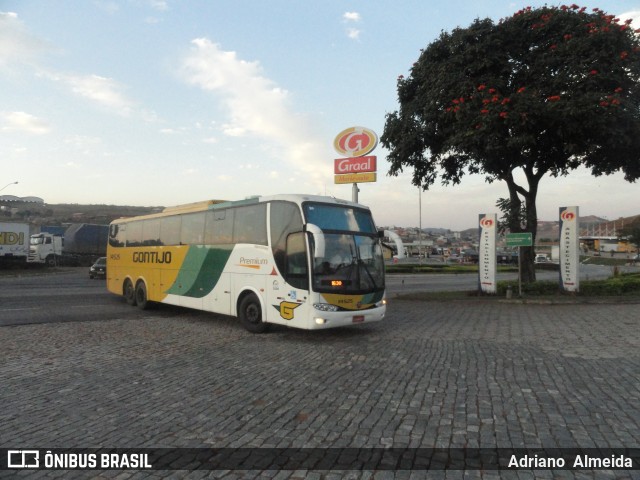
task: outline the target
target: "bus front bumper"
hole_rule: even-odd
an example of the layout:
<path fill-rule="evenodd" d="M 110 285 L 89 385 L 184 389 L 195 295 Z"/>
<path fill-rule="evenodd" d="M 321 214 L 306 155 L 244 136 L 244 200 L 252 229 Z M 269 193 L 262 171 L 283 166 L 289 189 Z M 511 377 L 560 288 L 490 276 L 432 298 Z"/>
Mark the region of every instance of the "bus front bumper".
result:
<path fill-rule="evenodd" d="M 315 310 L 315 314 L 309 326 L 309 329 L 323 329 L 347 326 L 381 321 L 384 317 L 386 312 L 386 305 L 365 310 L 355 310 L 351 312 L 339 311 L 341 312 L 331 312 Z"/>

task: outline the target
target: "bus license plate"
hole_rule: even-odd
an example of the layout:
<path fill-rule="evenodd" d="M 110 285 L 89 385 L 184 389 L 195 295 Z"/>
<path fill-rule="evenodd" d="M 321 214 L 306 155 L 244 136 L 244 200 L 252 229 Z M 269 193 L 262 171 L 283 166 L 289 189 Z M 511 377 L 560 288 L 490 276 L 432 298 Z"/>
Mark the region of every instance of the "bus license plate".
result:
<path fill-rule="evenodd" d="M 364 322 L 365 318 L 364 315 L 358 315 L 352 317 L 352 323 L 360 323 Z"/>

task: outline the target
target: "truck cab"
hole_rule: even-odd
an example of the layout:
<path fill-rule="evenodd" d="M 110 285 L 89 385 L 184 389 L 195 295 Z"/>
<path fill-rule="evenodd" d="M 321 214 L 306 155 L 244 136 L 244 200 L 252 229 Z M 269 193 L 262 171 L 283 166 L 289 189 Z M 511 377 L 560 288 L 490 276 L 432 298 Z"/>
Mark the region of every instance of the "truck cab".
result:
<path fill-rule="evenodd" d="M 49 233 L 41 233 L 30 236 L 30 240 L 29 253 L 27 259 L 27 263 L 33 263 L 46 264 L 50 266 L 54 266 L 58 264 L 63 252 L 63 237 L 57 235 L 53 235 Z"/>
<path fill-rule="evenodd" d="M 536 254 L 536 256 L 534 262 L 538 264 L 541 263 L 547 263 L 549 260 L 547 255 L 545 254 Z"/>

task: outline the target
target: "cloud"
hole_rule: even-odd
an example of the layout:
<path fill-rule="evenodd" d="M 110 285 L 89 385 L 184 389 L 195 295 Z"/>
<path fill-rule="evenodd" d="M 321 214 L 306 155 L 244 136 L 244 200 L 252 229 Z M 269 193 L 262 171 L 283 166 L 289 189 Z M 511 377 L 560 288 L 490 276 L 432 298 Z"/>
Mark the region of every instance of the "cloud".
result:
<path fill-rule="evenodd" d="M 345 12 L 343 15 L 344 22 L 349 23 L 359 23 L 361 20 L 361 15 L 357 12 Z M 359 40 L 361 32 L 362 30 L 352 27 L 346 29 L 346 33 L 348 37 L 353 40 Z"/>
<path fill-rule="evenodd" d="M 34 69 L 38 76 L 66 84 L 72 92 L 126 116 L 132 113 L 134 105 L 122 92 L 123 87 L 114 80 L 97 75 L 74 75 L 48 71 L 39 66 L 35 59 L 37 55 L 52 48 L 47 44 L 29 33 L 20 20 L 17 14 L 12 12 L 0 12 L 0 67 L 24 64 Z M 152 121 L 153 114 L 143 113 L 146 119 Z"/>
<path fill-rule="evenodd" d="M 93 75 L 77 76 L 67 75 L 62 77 L 63 81 L 69 85 L 74 93 L 89 99 L 122 115 L 127 116 L 132 112 L 133 103 L 119 91 L 123 88 L 113 79 L 91 74 Z"/>
<path fill-rule="evenodd" d="M 15 131 L 37 135 L 47 134 L 51 130 L 47 122 L 25 112 L 11 112 L 2 114 L 3 124 L 0 124 L 0 131 Z"/>
<path fill-rule="evenodd" d="M 357 40 L 359 39 L 361 32 L 360 30 L 354 28 L 350 28 L 346 30 L 347 34 L 347 35 L 350 39 Z"/>
<path fill-rule="evenodd" d="M 617 16 L 623 21 L 630 19 L 632 20 L 632 25 L 636 28 L 640 27 L 640 10 L 635 10 L 637 11 L 630 11 L 621 14 Z"/>
<path fill-rule="evenodd" d="M 45 50 L 48 47 L 46 43 L 29 33 L 20 20 L 17 14 L 12 12 L 0 12 L 0 67 L 16 64 L 25 63 L 31 63 L 33 57 Z"/>
<path fill-rule="evenodd" d="M 315 175 L 326 172 L 326 159 L 322 158 L 324 150 L 306 122 L 292 110 L 288 92 L 263 75 L 259 62 L 251 62 L 240 59 L 235 52 L 222 50 L 220 46 L 205 38 L 192 40 L 192 49 L 183 61 L 181 73 L 186 82 L 216 95 L 227 109 L 229 118 L 222 126 L 223 133 L 228 136 L 241 136 L 258 138 L 284 150 L 284 161 Z"/>
<path fill-rule="evenodd" d="M 345 21 L 358 22 L 361 20 L 361 15 L 357 12 L 346 12 L 343 14 L 343 18 Z"/>
<path fill-rule="evenodd" d="M 51 80 L 63 83 L 75 94 L 88 99 L 102 106 L 123 116 L 129 116 L 134 110 L 134 103 L 122 93 L 123 87 L 113 79 L 93 74 L 87 75 L 74 75 L 59 73 L 45 73 L 44 75 Z"/>
<path fill-rule="evenodd" d="M 168 3 L 164 0 L 149 0 L 149 6 L 154 9 L 160 11 L 165 11 L 169 10 L 169 8 Z"/>

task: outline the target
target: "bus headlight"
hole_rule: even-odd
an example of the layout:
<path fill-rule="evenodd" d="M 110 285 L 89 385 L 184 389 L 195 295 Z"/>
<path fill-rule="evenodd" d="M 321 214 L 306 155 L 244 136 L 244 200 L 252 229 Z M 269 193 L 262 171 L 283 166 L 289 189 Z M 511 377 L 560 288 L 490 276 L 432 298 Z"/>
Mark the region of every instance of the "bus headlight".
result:
<path fill-rule="evenodd" d="M 335 305 L 323 303 L 316 303 L 312 305 L 315 309 L 326 312 L 334 312 L 338 311 L 339 307 Z"/>
<path fill-rule="evenodd" d="M 376 307 L 383 307 L 387 305 L 387 301 L 385 297 L 384 299 L 383 299 L 375 304 Z"/>

